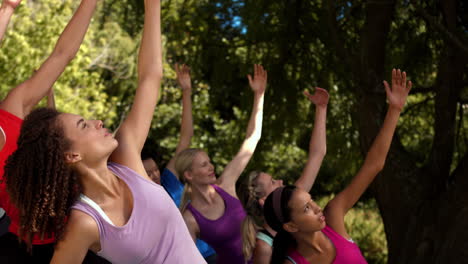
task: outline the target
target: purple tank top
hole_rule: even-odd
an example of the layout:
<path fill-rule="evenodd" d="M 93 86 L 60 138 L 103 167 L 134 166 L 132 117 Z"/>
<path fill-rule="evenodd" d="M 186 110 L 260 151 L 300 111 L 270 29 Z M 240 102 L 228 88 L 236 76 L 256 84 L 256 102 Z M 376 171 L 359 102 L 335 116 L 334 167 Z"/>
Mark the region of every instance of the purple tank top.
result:
<path fill-rule="evenodd" d="M 326 226 L 322 231 L 330 240 L 333 244 L 336 250 L 336 254 L 335 258 L 331 264 L 367 264 L 366 260 L 364 259 L 358 246 L 353 242 L 346 239 L 337 233 L 330 227 Z M 308 262 L 297 250 L 291 249 L 288 253 L 288 259 L 294 264 L 314 264 Z"/>
<path fill-rule="evenodd" d="M 128 185 L 133 197 L 133 210 L 127 223 L 123 226 L 114 226 L 99 206 L 84 196 L 72 208 L 83 212 L 91 216 L 96 222 L 99 230 L 101 249 L 97 254 L 114 263 L 135 263 L 148 264 L 165 263 L 169 264 L 178 263 L 206 263 L 195 246 L 184 221 L 179 211 L 170 197 L 162 187 L 144 178 L 128 167 L 114 163 L 109 163 L 108 168 Z"/>
<path fill-rule="evenodd" d="M 242 250 L 241 226 L 243 221 L 246 216 L 246 213 L 241 203 L 237 198 L 233 197 L 218 186 L 212 185 L 224 201 L 225 207 L 224 214 L 216 220 L 211 220 L 206 218 L 189 203 L 187 208 L 189 209 L 197 222 L 200 230 L 200 238 L 209 244 L 217 252 L 217 263 L 221 264 L 239 264 L 246 263 Z"/>

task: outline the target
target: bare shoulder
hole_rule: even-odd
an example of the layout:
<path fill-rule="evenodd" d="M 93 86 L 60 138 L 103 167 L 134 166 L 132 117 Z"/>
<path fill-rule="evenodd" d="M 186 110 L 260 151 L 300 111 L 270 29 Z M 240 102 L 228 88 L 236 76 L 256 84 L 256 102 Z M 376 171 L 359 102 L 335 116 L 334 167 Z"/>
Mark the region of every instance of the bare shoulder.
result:
<path fill-rule="evenodd" d="M 257 238 L 253 254 L 253 263 L 257 264 L 258 263 L 270 263 L 272 254 L 272 248 L 269 244 L 262 240 L 258 239 Z"/>
<path fill-rule="evenodd" d="M 93 217 L 79 210 L 73 209 L 70 214 L 67 224 L 67 233 L 72 234 L 76 232 L 81 234 L 86 235 L 92 239 L 97 237 L 99 240 L 99 229 L 97 224 Z"/>
<path fill-rule="evenodd" d="M 259 253 L 269 253 L 271 256 L 272 251 L 272 247 L 267 243 L 264 241 L 260 239 L 257 239 L 256 242 L 255 249 L 257 252 L 257 249 Z"/>
<path fill-rule="evenodd" d="M 194 241 L 200 236 L 200 230 L 197 222 L 195 218 L 189 210 L 185 210 L 182 215 L 191 236 Z"/>
<path fill-rule="evenodd" d="M 198 224 L 195 218 L 191 212 L 190 210 L 184 210 L 183 214 L 182 215 L 184 220 L 189 227 L 194 226 L 198 227 Z"/>

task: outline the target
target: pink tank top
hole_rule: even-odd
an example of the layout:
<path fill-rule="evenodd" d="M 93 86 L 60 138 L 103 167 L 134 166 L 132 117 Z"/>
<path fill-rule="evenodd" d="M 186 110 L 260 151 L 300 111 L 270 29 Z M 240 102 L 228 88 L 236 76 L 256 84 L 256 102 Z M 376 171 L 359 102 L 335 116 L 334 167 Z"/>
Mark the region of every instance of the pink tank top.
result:
<path fill-rule="evenodd" d="M 322 231 L 330 240 L 333 244 L 336 250 L 336 254 L 335 258 L 332 263 L 335 264 L 367 264 L 366 260 L 364 259 L 358 246 L 353 242 L 346 239 L 337 233 L 330 227 L 326 226 Z M 289 250 L 287 259 L 294 264 L 315 264 L 313 263 L 309 263 L 299 252 L 294 249 Z"/>
<path fill-rule="evenodd" d="M 105 258 L 115 264 L 126 263 L 154 264 L 158 263 L 175 264 L 187 264 L 206 263 L 193 242 L 183 218 L 171 198 L 162 187 L 144 178 L 128 167 L 114 163 L 109 163 L 108 168 L 127 184 L 133 196 L 134 204 L 130 218 L 124 226 L 114 226 L 111 221 L 100 207 L 86 196 L 82 195 L 80 200 L 71 208 L 85 212 L 92 217 L 96 222 L 99 230 L 101 249 L 97 254 Z"/>

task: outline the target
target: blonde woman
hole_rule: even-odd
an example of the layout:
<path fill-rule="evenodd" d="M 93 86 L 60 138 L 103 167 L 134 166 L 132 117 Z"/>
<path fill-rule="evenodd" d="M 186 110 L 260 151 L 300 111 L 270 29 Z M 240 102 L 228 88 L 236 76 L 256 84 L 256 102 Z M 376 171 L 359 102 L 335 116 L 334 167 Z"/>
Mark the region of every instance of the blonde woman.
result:
<path fill-rule="evenodd" d="M 186 223 L 193 239 L 200 238 L 214 248 L 217 254 L 217 263 L 230 264 L 246 263 L 242 250 L 241 226 L 246 214 L 236 194 L 236 182 L 252 156 L 261 136 L 263 112 L 263 103 L 267 80 L 267 72 L 259 65 L 254 65 L 254 77 L 248 76 L 250 86 L 254 93 L 254 103 L 246 134 L 245 139 L 239 151 L 233 159 L 226 167 L 220 177 L 216 179 L 214 168 L 208 155 L 201 149 L 188 149 L 178 154 L 176 158 L 175 167 L 177 172 L 186 183 L 184 196 L 182 200 L 181 209 Z"/>

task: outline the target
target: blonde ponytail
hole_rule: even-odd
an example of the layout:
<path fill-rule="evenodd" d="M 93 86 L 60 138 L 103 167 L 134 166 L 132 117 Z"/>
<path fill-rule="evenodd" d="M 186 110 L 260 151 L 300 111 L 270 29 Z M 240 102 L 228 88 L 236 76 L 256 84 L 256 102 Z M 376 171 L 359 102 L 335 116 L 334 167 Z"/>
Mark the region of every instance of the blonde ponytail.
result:
<path fill-rule="evenodd" d="M 175 162 L 175 169 L 181 181 L 185 184 L 183 193 L 181 203 L 179 207 L 181 212 L 184 212 L 188 204 L 191 199 L 192 188 L 190 182 L 186 181 L 185 176 L 185 172 L 190 171 L 192 167 L 192 164 L 196 154 L 204 151 L 196 148 L 190 148 L 182 151 L 176 155 Z"/>
<path fill-rule="evenodd" d="M 262 209 L 258 201 L 257 189 L 256 185 L 256 181 L 258 176 L 262 172 L 258 171 L 254 171 L 249 174 L 247 179 L 247 183 L 240 186 L 241 188 L 241 195 L 244 208 L 246 211 L 247 215 L 242 224 L 241 230 L 243 246 L 242 249 L 245 260 L 248 261 L 251 259 L 253 251 L 255 247 L 256 243 L 256 236 L 257 230 L 259 230 L 263 223 L 263 216 Z"/>

